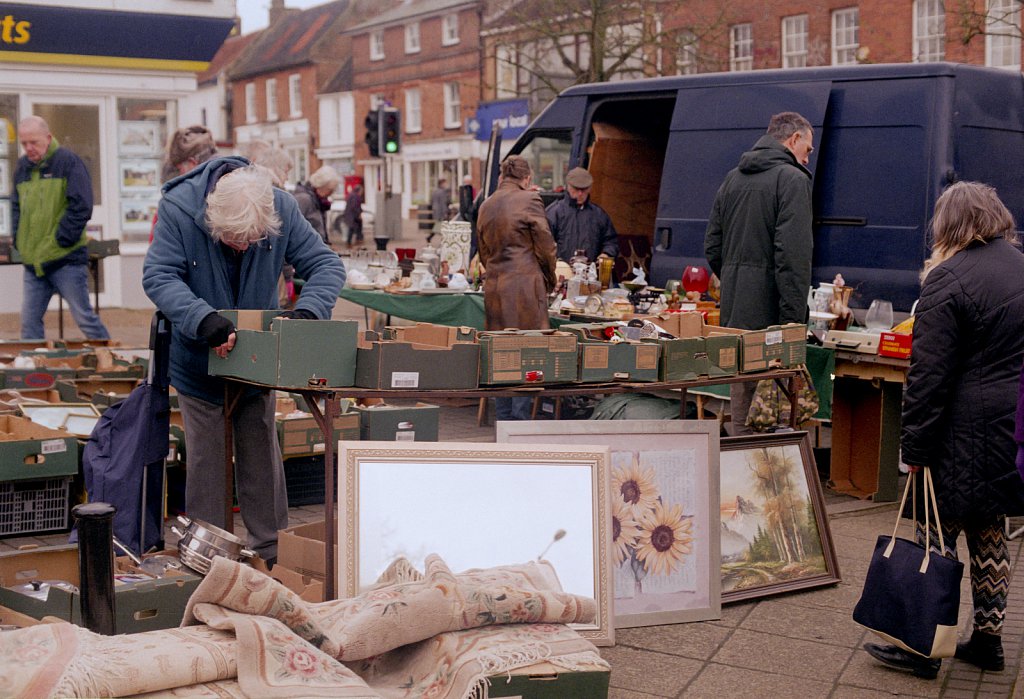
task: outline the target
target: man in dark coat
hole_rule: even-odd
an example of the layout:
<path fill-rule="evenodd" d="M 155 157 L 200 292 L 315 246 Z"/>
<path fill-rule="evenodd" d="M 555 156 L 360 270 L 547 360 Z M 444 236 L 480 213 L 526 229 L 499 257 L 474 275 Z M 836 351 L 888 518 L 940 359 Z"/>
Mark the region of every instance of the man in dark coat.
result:
<path fill-rule="evenodd" d="M 811 174 L 806 168 L 813 145 L 813 129 L 805 118 L 794 112 L 783 112 L 772 117 L 766 134 L 757 141 L 752 149 L 742 155 L 738 167 L 729 172 L 718 191 L 706 230 L 705 254 L 711 268 L 721 281 L 721 325 L 734 328 L 758 329 L 777 324 L 806 322 L 806 300 L 811 280 L 812 238 Z M 733 434 L 750 434 L 746 419 L 756 383 L 732 383 L 730 393 Z"/>
<path fill-rule="evenodd" d="M 590 192 L 594 179 L 587 170 L 577 167 L 567 172 L 566 181 L 567 188 L 564 196 L 547 207 L 546 216 L 553 236 L 557 244 L 557 258 L 568 263 L 578 250 L 582 250 L 589 261 L 594 262 L 600 257 L 615 258 L 618 254 L 618 234 L 607 213 L 590 199 Z"/>

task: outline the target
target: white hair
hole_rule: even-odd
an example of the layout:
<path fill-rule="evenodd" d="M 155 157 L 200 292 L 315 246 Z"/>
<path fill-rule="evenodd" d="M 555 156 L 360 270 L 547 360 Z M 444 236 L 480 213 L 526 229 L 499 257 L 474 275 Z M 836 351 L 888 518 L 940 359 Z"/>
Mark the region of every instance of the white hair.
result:
<path fill-rule="evenodd" d="M 339 174 L 332 166 L 324 165 L 310 175 L 309 180 L 310 185 L 315 189 L 323 187 L 329 187 L 335 190 L 342 180 Z"/>
<path fill-rule="evenodd" d="M 269 147 L 265 149 L 259 149 L 257 153 L 250 158 L 251 164 L 263 166 L 271 172 L 273 185 L 283 189 L 293 165 L 291 158 L 286 151 L 279 147 Z"/>
<path fill-rule="evenodd" d="M 264 167 L 250 166 L 232 171 L 219 179 L 214 189 L 207 197 L 206 221 L 212 238 L 216 241 L 251 243 L 270 236 L 279 235 L 282 223 L 274 205 L 274 191 L 270 172 Z"/>

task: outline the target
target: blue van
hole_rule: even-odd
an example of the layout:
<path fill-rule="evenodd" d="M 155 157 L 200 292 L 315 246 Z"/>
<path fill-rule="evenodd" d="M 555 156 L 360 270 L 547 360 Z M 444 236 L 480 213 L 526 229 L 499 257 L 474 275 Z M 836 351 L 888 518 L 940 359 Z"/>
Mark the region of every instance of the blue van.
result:
<path fill-rule="evenodd" d="M 709 74 L 583 85 L 568 89 L 553 100 L 509 150 L 529 159 L 547 201 L 559 196 L 566 171 L 578 165 L 589 168 L 595 179 L 591 197 L 609 212 L 620 234 L 621 254 L 633 262 L 650 258 L 650 280 L 657 285 L 679 278 L 685 265 L 706 265 L 703 254 L 704 231 L 717 189 L 728 171 L 765 131 L 771 114 L 783 111 L 799 111 L 815 126 L 815 150 L 808 165 L 813 174 L 815 232 L 813 282 L 831 281 L 838 272 L 856 289 L 852 305 L 865 308 L 873 298 L 889 299 L 897 311 L 908 311 L 919 293 L 918 274 L 929 251 L 927 230 L 934 202 L 945 186 L 957 180 L 976 180 L 994 185 L 1018 222 L 1024 220 L 1024 77 L 1021 73 L 946 63 L 832 67 Z"/>

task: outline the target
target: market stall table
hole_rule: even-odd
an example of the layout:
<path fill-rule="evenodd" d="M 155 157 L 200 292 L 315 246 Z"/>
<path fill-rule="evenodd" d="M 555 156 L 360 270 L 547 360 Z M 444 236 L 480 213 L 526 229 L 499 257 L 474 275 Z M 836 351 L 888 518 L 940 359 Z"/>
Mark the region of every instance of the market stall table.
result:
<path fill-rule="evenodd" d="M 232 506 L 234 486 L 232 413 L 243 391 L 251 385 L 265 389 L 289 391 L 303 396 L 324 438 L 324 477 L 325 567 L 324 600 L 335 599 L 335 553 L 334 497 L 335 487 L 334 467 L 336 447 L 332 440 L 334 419 L 340 414 L 340 399 L 345 398 L 378 398 L 398 400 L 434 400 L 450 398 L 534 397 L 540 395 L 552 396 L 633 393 L 670 390 L 680 392 L 681 418 L 685 415 L 687 390 L 703 386 L 770 379 L 779 383 L 791 405 L 791 415 L 795 421 L 795 379 L 803 371 L 800 367 L 745 374 L 724 378 L 720 377 L 668 382 L 536 385 L 447 390 L 375 389 L 352 387 L 309 387 L 303 388 L 271 386 L 225 377 L 225 529 L 231 533 L 233 519 Z M 323 410 L 318 404 L 323 398 Z"/>

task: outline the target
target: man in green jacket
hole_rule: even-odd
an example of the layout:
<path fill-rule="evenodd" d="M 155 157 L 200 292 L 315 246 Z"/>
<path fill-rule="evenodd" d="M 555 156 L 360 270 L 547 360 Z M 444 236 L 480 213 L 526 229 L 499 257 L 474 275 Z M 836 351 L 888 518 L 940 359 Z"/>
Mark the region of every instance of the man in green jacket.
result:
<path fill-rule="evenodd" d="M 705 235 L 705 255 L 712 270 L 721 279 L 721 325 L 734 328 L 758 329 L 777 324 L 806 322 L 806 301 L 810 285 L 813 241 L 812 232 L 811 174 L 806 167 L 813 148 L 813 128 L 804 117 L 794 112 L 783 112 L 772 117 L 766 134 L 741 156 L 738 167 L 728 173 L 716 196 Z M 752 431 L 745 424 L 756 382 L 731 384 L 731 407 L 733 434 L 748 434 Z"/>
<path fill-rule="evenodd" d="M 89 302 L 87 275 L 86 225 L 92 214 L 93 200 L 91 179 L 82 160 L 70 150 L 61 146 L 52 135 L 45 120 L 37 116 L 30 116 L 19 122 L 18 137 L 24 153 L 15 166 L 12 219 L 16 247 L 24 264 L 21 337 L 28 339 L 40 339 L 45 336 L 43 319 L 51 297 L 56 291 L 68 303 L 72 316 L 88 339 L 109 339 L 108 332 Z"/>

